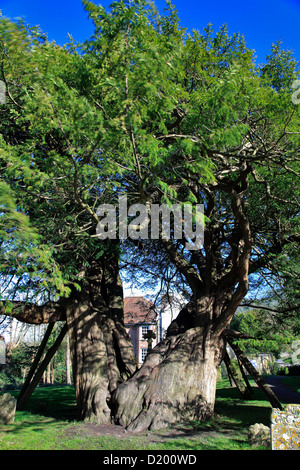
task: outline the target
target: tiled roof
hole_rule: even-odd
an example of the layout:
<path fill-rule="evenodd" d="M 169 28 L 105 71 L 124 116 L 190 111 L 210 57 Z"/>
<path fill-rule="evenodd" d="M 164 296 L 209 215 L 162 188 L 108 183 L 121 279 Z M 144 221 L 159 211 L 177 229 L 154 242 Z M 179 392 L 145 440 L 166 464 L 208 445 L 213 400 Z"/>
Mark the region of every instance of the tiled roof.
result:
<path fill-rule="evenodd" d="M 153 303 L 142 296 L 135 296 L 133 297 L 125 297 L 124 302 L 124 324 L 150 323 L 156 321 L 157 314 L 153 307 Z"/>

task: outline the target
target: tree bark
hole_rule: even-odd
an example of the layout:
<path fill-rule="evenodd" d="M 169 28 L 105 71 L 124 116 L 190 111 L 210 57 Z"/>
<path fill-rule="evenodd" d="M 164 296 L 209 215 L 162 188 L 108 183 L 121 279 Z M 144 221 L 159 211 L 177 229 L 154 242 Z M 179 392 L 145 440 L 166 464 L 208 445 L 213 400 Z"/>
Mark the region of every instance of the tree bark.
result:
<path fill-rule="evenodd" d="M 217 370 L 222 360 L 224 341 L 221 337 L 215 335 L 208 320 L 204 325 L 196 325 L 199 321 L 199 309 L 195 308 L 195 302 L 190 302 L 183 310 L 169 328 L 166 339 L 153 348 L 140 369 L 127 381 L 119 385 L 113 395 L 112 402 L 112 411 L 116 423 L 126 427 L 132 431 L 137 432 L 149 429 L 159 429 L 187 421 L 200 420 L 205 420 L 213 414 L 215 398 L 217 375 Z M 206 320 L 210 318 L 212 313 L 211 302 L 207 303 L 211 306 L 206 312 Z"/>
<path fill-rule="evenodd" d="M 59 302 L 48 302 L 42 305 L 37 305 L 33 303 L 26 303 L 19 301 L 2 301 L 0 307 L 0 314 L 3 315 L 9 314 L 8 315 L 15 318 L 19 321 L 29 324 L 39 325 L 43 323 L 54 323 L 58 321 L 65 321 L 65 313 L 66 299 L 62 298 Z M 6 313 L 6 308 L 8 303 L 12 306 L 12 310 L 9 310 L 9 313 Z"/>
<path fill-rule="evenodd" d="M 252 245 L 252 240 L 250 224 L 247 216 L 245 195 L 248 187 L 248 175 L 251 169 L 246 163 L 241 160 L 238 180 L 234 180 L 230 177 L 220 177 L 216 183 L 218 190 L 224 194 L 231 207 L 232 218 L 228 224 L 233 225 L 231 236 L 225 235 L 218 206 L 221 202 L 216 200 L 216 188 L 205 187 L 208 197 L 205 214 L 210 221 L 205 227 L 203 249 L 193 253 L 189 261 L 177 243 L 161 238 L 159 241 L 172 263 L 185 280 L 192 293 L 191 300 L 179 314 L 176 321 L 172 322 L 168 330 L 167 338 L 150 352 L 140 370 L 130 379 L 118 387 L 112 396 L 112 410 L 116 422 L 133 431 L 139 431 L 147 429 L 158 429 L 188 420 L 204 420 L 213 413 L 215 397 L 217 370 L 223 357 L 225 340 L 222 334 L 229 326 L 235 312 L 248 290 L 249 263 Z M 225 240 L 227 255 L 223 254 Z"/>
<path fill-rule="evenodd" d="M 37 308 L 40 322 L 52 318 L 59 313 L 65 318 L 69 336 L 72 366 L 78 409 L 78 419 L 103 424 L 114 422 L 125 426 L 134 431 L 149 429 L 158 429 L 185 421 L 207 419 L 212 415 L 214 408 L 217 374 L 217 370 L 223 358 L 225 340 L 222 336 L 222 332 L 228 325 L 234 310 L 232 299 L 237 303 L 236 292 L 241 296 L 241 282 L 236 291 L 230 285 L 218 290 L 211 283 L 211 289 L 207 294 L 197 295 L 197 291 L 203 286 L 201 278 L 185 263 L 181 264 L 180 269 L 192 283 L 194 292 L 190 302 L 183 308 L 176 320 L 171 323 L 166 338 L 151 351 L 141 369 L 137 371 L 137 365 L 130 338 L 125 329 L 123 321 L 123 291 L 119 273 L 117 255 L 92 262 L 79 278 L 80 290 L 73 289 L 68 299 L 49 305 L 51 315 L 47 315 L 47 307 Z M 34 306 L 29 306 L 24 316 L 33 320 Z M 22 314 L 18 305 L 18 315 Z"/>
<path fill-rule="evenodd" d="M 107 424 L 111 422 L 110 400 L 111 394 L 123 380 L 125 380 L 135 372 L 137 366 L 132 344 L 123 324 L 123 291 L 117 266 L 111 261 L 105 265 L 94 264 L 87 274 L 81 292 L 75 293 L 71 296 L 69 304 L 66 309 L 66 315 L 69 333 L 73 375 L 79 415 L 79 419 L 100 424 Z"/>
<path fill-rule="evenodd" d="M 242 374 L 237 360 L 236 359 L 236 363 L 233 363 L 229 356 L 227 352 L 225 352 L 224 359 L 223 359 L 226 366 L 231 385 L 235 384 L 235 385 L 238 389 L 242 397 L 245 399 L 249 398 L 250 394 L 250 392 L 246 385 L 244 383 L 242 379 Z"/>

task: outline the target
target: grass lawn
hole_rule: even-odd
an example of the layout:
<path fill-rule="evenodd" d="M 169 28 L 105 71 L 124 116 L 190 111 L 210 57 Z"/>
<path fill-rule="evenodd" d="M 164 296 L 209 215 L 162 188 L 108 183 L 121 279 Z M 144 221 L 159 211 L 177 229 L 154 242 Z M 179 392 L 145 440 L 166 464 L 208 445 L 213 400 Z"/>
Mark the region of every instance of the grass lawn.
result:
<path fill-rule="evenodd" d="M 76 422 L 76 408 L 74 388 L 70 386 L 63 386 L 43 387 L 36 389 L 28 403 L 26 411 L 17 411 L 14 425 L 0 426 L 0 450 L 179 450 L 251 450 L 247 438 L 248 429 L 251 424 L 262 423 L 269 426 L 270 422 L 271 406 L 261 391 L 254 387 L 254 394 L 253 399 L 246 401 L 241 399 L 237 390 L 230 387 L 228 381 L 223 380 L 218 386 L 215 410 L 215 416 L 210 421 L 203 423 L 196 422 L 191 424 L 178 426 L 168 430 L 160 431 L 155 431 L 134 435 L 117 428 L 113 434 L 100 434 L 100 428 Z M 16 396 L 19 392 L 9 392 Z"/>

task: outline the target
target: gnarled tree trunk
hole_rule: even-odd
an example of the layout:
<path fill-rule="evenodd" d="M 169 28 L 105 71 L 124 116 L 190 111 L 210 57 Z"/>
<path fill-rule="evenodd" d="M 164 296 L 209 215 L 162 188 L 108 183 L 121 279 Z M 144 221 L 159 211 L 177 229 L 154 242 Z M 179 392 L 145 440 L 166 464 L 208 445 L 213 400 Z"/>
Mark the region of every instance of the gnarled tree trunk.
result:
<path fill-rule="evenodd" d="M 92 263 L 92 267 L 86 272 L 81 292 L 73 293 L 66 309 L 66 318 L 68 326 L 75 388 L 79 414 L 79 419 L 97 422 L 99 424 L 106 424 L 111 422 L 111 414 L 109 404 L 111 394 L 121 382 L 133 374 L 137 367 L 132 344 L 123 324 L 123 291 L 118 269 L 110 259 L 106 264 Z"/>
<path fill-rule="evenodd" d="M 205 420 L 211 416 L 214 409 L 217 373 L 222 358 L 224 343 L 223 339 L 214 334 L 209 319 L 213 314 L 213 306 L 211 302 L 207 306 L 206 324 L 199 324 L 199 303 L 192 300 L 181 312 L 175 321 L 170 325 L 166 339 L 157 345 L 148 355 L 142 367 L 127 381 L 119 385 L 113 395 L 112 404 L 116 422 L 136 432 L 148 429 L 159 429 L 181 422 L 195 420 Z M 207 302 L 202 300 L 202 310 Z"/>
<path fill-rule="evenodd" d="M 241 161 L 239 182 L 221 177 L 218 182 L 219 190 L 225 193 L 231 206 L 232 216 L 229 224 L 234 225 L 230 236 L 225 237 L 220 222 L 222 218 L 218 212 L 218 205 L 215 192 L 208 188 L 205 189 L 208 199 L 205 214 L 210 221 L 205 227 L 203 249 L 194 252 L 188 260 L 172 241 L 161 238 L 160 243 L 173 264 L 184 277 L 192 293 L 192 298 L 169 328 L 166 340 L 154 348 L 139 371 L 130 379 L 118 387 L 112 398 L 113 411 L 116 422 L 136 431 L 161 428 L 187 420 L 202 420 L 210 417 L 214 410 L 217 370 L 222 360 L 225 347 L 222 333 L 228 327 L 235 312 L 248 290 L 249 263 L 252 246 L 252 241 L 250 225 L 245 208 L 245 197 L 250 169 L 245 163 Z M 226 240 L 226 257 L 222 251 L 222 246 Z"/>

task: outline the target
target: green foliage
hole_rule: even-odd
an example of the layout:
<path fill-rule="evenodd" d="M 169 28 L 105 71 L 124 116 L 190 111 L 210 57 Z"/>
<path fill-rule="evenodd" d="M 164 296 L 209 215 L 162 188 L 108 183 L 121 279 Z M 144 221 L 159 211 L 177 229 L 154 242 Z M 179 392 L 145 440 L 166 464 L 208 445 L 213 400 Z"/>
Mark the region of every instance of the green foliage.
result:
<path fill-rule="evenodd" d="M 241 34 L 229 35 L 227 25 L 214 34 L 210 24 L 202 32 L 194 31 L 188 35 L 181 26 L 174 6 L 168 1 L 164 15 L 160 15 L 154 5 L 145 0 L 113 2 L 108 11 L 90 1 L 84 0 L 83 5 L 94 26 L 94 34 L 82 44 L 72 42 L 64 47 L 48 42 L 46 36 L 37 28 L 0 19 L 0 51 L 2 80 L 6 83 L 7 101 L 0 106 L 0 239 L 1 245 L 0 270 L 4 279 L 10 274 L 23 281 L 18 284 L 37 294 L 68 295 L 72 287 L 82 288 L 79 275 L 92 261 L 118 248 L 108 240 L 101 242 L 94 237 L 97 223 L 97 207 L 102 203 L 116 203 L 118 194 L 127 194 L 129 203 L 147 202 L 153 193 L 159 194 L 160 202 L 200 203 L 209 204 L 208 187 L 212 190 L 219 209 L 228 212 L 225 218 L 214 215 L 213 223 L 224 236 L 217 250 L 227 252 L 234 233 L 230 199 L 219 189 L 234 181 L 239 184 L 240 174 L 237 170 L 247 161 L 251 167 L 247 197 L 247 212 L 251 225 L 256 253 L 267 254 L 267 261 L 282 252 L 277 260 L 278 270 L 284 274 L 290 286 L 290 298 L 294 290 L 284 260 L 294 258 L 290 242 L 298 230 L 296 205 L 299 201 L 299 189 L 293 185 L 293 177 L 300 171 L 295 152 L 297 148 L 300 110 L 291 102 L 291 83 L 297 73 L 297 62 L 278 44 L 274 46 L 265 66 L 256 70 L 253 61 L 254 52 L 248 49 Z"/>
<path fill-rule="evenodd" d="M 291 51 L 282 50 L 281 46 L 283 41 L 278 41 L 277 43 L 273 44 L 271 50 L 271 54 L 267 56 L 267 63 L 261 67 L 261 76 L 265 79 L 267 84 L 271 86 L 278 91 L 286 89 L 290 90 L 294 80 L 297 79 L 300 71 L 300 63 L 295 60 Z"/>
<path fill-rule="evenodd" d="M 19 345 L 15 348 L 11 350 L 7 356 L 7 363 L 5 367 L 1 372 L 0 379 L 0 391 L 1 389 L 5 390 L 7 386 L 14 387 L 21 386 L 24 380 L 24 371 L 29 369 L 32 362 L 33 361 L 38 349 L 38 345 L 32 345 L 24 343 Z"/>
<path fill-rule="evenodd" d="M 7 363 L 1 372 L 0 379 L 0 388 L 16 386 L 21 386 L 24 382 L 24 373 L 26 377 L 29 370 L 38 351 L 39 345 L 28 340 L 26 340 L 9 350 L 7 357 Z M 66 383 L 66 340 L 64 340 L 58 349 L 51 363 L 51 367 L 54 373 L 54 379 L 55 383 Z M 59 326 L 50 336 L 45 352 L 41 360 L 42 360 L 48 349 L 54 344 L 55 340 L 59 333 Z"/>
<path fill-rule="evenodd" d="M 54 294 L 67 295 L 72 284 L 77 282 L 78 272 L 95 257 L 111 248 L 108 242 L 103 247 L 90 235 L 95 233 L 97 204 L 111 202 L 118 192 L 126 190 L 130 196 L 145 198 L 144 187 L 157 184 L 159 188 L 170 189 L 164 181 L 171 175 L 173 147 L 167 148 L 163 142 L 153 136 L 155 128 L 166 128 L 165 123 L 170 117 L 183 91 L 175 82 L 178 75 L 182 46 L 178 47 L 181 38 L 174 23 L 174 11 L 167 19 L 158 17 L 145 1 L 137 1 L 132 8 L 122 2 L 113 2 L 110 14 L 89 2 L 83 2 L 95 25 L 95 34 L 78 51 L 72 46 L 63 48 L 48 42 L 39 30 L 5 20 L 0 24 L 0 45 L 2 53 L 2 74 L 6 84 L 9 99 L 0 107 L 1 121 L 1 156 L 3 163 L 1 170 L 2 206 L 3 239 L 1 268 L 4 275 L 27 276 L 31 277 L 30 287 L 38 292 L 46 289 Z M 168 30 L 168 39 L 158 31 L 162 27 Z M 208 173 L 202 159 L 198 168 Z M 176 33 L 171 35 L 171 24 Z"/>
<path fill-rule="evenodd" d="M 289 349 L 289 347 L 297 338 L 292 323 L 290 326 L 287 321 L 282 322 L 278 314 L 265 310 L 254 309 L 252 310 L 241 311 L 236 314 L 231 323 L 231 327 L 241 332 L 252 336 L 257 339 L 252 339 L 242 340 L 242 349 L 249 354 L 264 353 L 272 353 L 278 359 L 281 353 Z"/>

